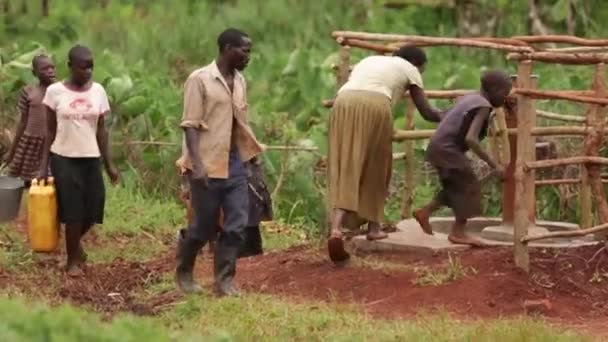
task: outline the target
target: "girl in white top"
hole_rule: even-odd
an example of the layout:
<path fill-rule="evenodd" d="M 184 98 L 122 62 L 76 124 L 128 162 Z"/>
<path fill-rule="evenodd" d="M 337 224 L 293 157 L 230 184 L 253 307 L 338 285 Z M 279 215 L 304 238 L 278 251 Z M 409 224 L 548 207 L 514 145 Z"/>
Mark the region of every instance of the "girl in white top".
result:
<path fill-rule="evenodd" d="M 374 240 L 386 238 L 387 234 L 382 231 L 380 222 L 384 219 L 384 206 L 392 171 L 392 106 L 408 91 L 419 112 L 428 121 L 439 122 L 442 115 L 440 111 L 430 106 L 423 91 L 422 73 L 426 62 L 426 56 L 421 49 L 414 47 L 402 47 L 391 56 L 372 56 L 364 58 L 353 69 L 347 82 L 339 90 L 334 102 L 330 119 L 328 164 L 329 182 L 329 200 L 331 208 L 331 236 L 328 242 L 329 257 L 335 262 L 345 261 L 349 256 L 344 249 L 341 230 L 350 217 L 354 217 L 356 223 L 368 223 L 367 239 Z"/>
<path fill-rule="evenodd" d="M 43 103 L 48 109 L 48 132 L 43 153 L 40 173 L 41 179 L 46 179 L 48 162 L 55 178 L 60 220 L 66 227 L 66 245 L 67 257 L 66 270 L 70 276 L 82 275 L 81 267 L 87 258 L 81 244 L 81 238 L 96 223 L 102 224 L 105 201 L 105 191 L 100 163 L 103 162 L 108 175 L 112 183 L 118 183 L 120 176 L 110 158 L 108 146 L 108 134 L 105 128 L 105 118 L 110 111 L 109 101 L 102 85 L 92 81 L 93 59 L 90 49 L 77 45 L 70 50 L 68 58 L 70 76 L 66 81 L 56 83 L 48 87 Z"/>

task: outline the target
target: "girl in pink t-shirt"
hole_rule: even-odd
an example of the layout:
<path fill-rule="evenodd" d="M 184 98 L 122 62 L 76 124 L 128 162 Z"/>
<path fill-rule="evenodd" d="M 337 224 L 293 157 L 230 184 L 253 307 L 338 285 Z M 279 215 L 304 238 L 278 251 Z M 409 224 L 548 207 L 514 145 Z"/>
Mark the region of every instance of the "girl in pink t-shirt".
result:
<path fill-rule="evenodd" d="M 83 274 L 81 267 L 87 259 L 81 244 L 81 238 L 96 223 L 103 223 L 105 200 L 105 189 L 100 165 L 102 160 L 111 182 L 116 184 L 120 177 L 110 158 L 108 143 L 108 134 L 105 128 L 105 117 L 110 111 L 108 99 L 103 86 L 92 81 L 93 59 L 90 49 L 77 45 L 70 50 L 68 58 L 70 77 L 65 81 L 55 83 L 48 88 L 42 103 L 48 108 L 48 132 L 43 153 L 40 174 L 43 179 L 47 177 L 48 162 L 55 178 L 60 220 L 65 224 L 67 257 L 66 270 L 71 277 Z"/>

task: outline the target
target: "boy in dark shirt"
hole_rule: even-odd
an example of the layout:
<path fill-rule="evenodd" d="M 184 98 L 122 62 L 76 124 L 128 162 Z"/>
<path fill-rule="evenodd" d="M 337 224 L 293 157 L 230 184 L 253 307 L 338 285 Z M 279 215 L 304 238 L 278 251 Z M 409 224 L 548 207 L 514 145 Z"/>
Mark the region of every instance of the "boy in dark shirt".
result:
<path fill-rule="evenodd" d="M 447 239 L 453 243 L 479 246 L 483 245 L 481 241 L 465 233 L 467 219 L 481 215 L 481 194 L 479 182 L 465 153 L 470 149 L 493 169 L 496 175 L 502 178 L 504 172 L 502 166 L 490 158 L 481 146 L 479 142 L 485 138 L 492 109 L 503 106 L 512 86 L 510 78 L 503 71 L 488 71 L 481 76 L 481 92 L 464 96 L 458 99 L 456 103 L 443 117 L 427 148 L 426 159 L 436 169 L 440 179 L 442 189 L 430 203 L 414 212 L 414 216 L 425 233 L 433 235 L 429 219 L 433 212 L 443 205 L 450 207 L 453 211 L 455 216 L 455 222 Z"/>

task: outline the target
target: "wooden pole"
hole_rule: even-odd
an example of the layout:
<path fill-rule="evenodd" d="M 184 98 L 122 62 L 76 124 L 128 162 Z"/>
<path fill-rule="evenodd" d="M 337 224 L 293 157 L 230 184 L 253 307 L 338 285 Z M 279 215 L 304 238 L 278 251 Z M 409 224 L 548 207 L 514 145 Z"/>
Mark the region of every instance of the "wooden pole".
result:
<path fill-rule="evenodd" d="M 567 100 L 582 103 L 595 104 L 604 105 L 608 105 L 608 99 L 604 98 L 600 98 L 588 96 L 582 96 L 566 94 L 560 91 L 545 91 L 529 89 L 515 89 L 514 92 L 518 94 L 526 95 L 533 98 L 540 99 L 552 99 Z"/>
<path fill-rule="evenodd" d="M 529 162 L 525 164 L 525 170 L 533 170 L 543 168 L 547 168 L 561 166 L 576 164 L 595 164 L 608 165 L 608 158 L 593 156 L 579 156 L 577 157 L 571 157 L 565 158 L 544 160 L 538 161 Z"/>
<path fill-rule="evenodd" d="M 350 72 L 350 60 L 351 50 L 350 46 L 345 45 L 340 47 L 339 60 L 338 71 L 336 76 L 337 86 L 337 91 L 347 82 Z"/>
<path fill-rule="evenodd" d="M 580 164 L 579 168 L 581 176 L 580 182 L 579 197 L 580 223 L 580 227 L 584 229 L 592 226 L 593 220 L 593 210 L 592 197 L 591 186 L 589 177 L 588 170 L 585 164 Z M 585 117 L 585 121 L 589 120 Z M 587 140 L 588 136 L 584 138 Z"/>
<path fill-rule="evenodd" d="M 526 272 L 529 272 L 529 253 L 527 244 L 520 240 L 527 235 L 528 229 L 531 224 L 529 217 L 529 199 L 534 197 L 534 188 L 530 188 L 530 178 L 532 182 L 531 186 L 534 186 L 534 173 L 525 171 L 524 165 L 533 160 L 534 140 L 531 133 L 534 121 L 533 118 L 535 111 L 534 104 L 534 100 L 524 95 L 518 95 L 517 112 L 518 131 L 517 142 L 517 153 L 515 171 L 514 235 L 514 254 L 515 264 Z M 535 84 L 532 78 L 532 61 L 521 61 L 518 66 L 517 84 L 519 88 L 533 88 Z"/>
<path fill-rule="evenodd" d="M 591 126 L 591 130 L 584 143 L 585 155 L 589 157 L 599 157 L 601 148 L 603 144 L 603 136 L 605 123 L 604 110 L 604 106 L 595 105 L 591 105 L 587 113 L 587 124 Z M 608 223 L 608 204 L 606 200 L 605 192 L 601 180 L 601 174 L 600 165 L 594 164 L 586 164 L 585 167 L 590 189 L 598 212 L 600 223 Z M 598 97 L 606 96 L 607 91 L 606 88 L 605 75 L 606 71 L 605 64 L 598 64 L 595 68 L 593 83 L 593 89 Z M 590 211 L 585 213 L 581 211 L 581 215 L 592 215 Z M 606 238 L 607 234 L 603 233 L 597 237 Z"/>
<path fill-rule="evenodd" d="M 535 183 L 537 187 L 542 186 L 547 186 L 564 185 L 577 184 L 581 183 L 581 179 L 575 178 L 570 178 L 566 179 L 550 179 L 536 180 Z"/>
<path fill-rule="evenodd" d="M 591 53 L 604 52 L 608 51 L 608 46 L 601 46 L 597 47 L 577 47 L 555 48 L 550 48 L 542 51 L 550 52 L 563 53 Z"/>
<path fill-rule="evenodd" d="M 414 146 L 413 141 L 409 140 L 404 142 L 405 162 L 404 185 L 404 194 L 401 212 L 401 219 L 407 219 L 412 217 L 412 207 L 415 190 L 414 181 L 415 160 L 414 151 Z M 413 101 L 409 97 L 405 99 L 405 130 L 414 130 L 414 109 L 415 109 Z"/>
<path fill-rule="evenodd" d="M 585 65 L 603 63 L 608 62 L 608 54 L 598 53 L 567 53 L 545 52 L 534 52 L 532 53 L 509 53 L 506 58 L 509 60 L 530 60 L 547 63 L 552 63 L 572 65 Z"/>
<path fill-rule="evenodd" d="M 521 240 L 522 243 L 526 243 L 539 240 L 551 238 L 569 237 L 573 237 L 584 236 L 589 234 L 600 233 L 600 232 L 605 233 L 608 228 L 608 222 L 603 224 L 599 225 L 592 228 L 582 229 L 578 230 L 562 231 L 548 233 L 536 235 L 522 237 Z"/>
<path fill-rule="evenodd" d="M 565 115 L 546 111 L 541 110 L 537 110 L 537 116 L 540 117 L 547 119 L 553 120 L 564 121 L 569 122 L 584 123 L 586 122 L 586 118 L 582 116 L 569 115 Z"/>
<path fill-rule="evenodd" d="M 583 136 L 587 135 L 591 128 L 583 126 L 552 126 L 548 127 L 534 127 L 532 130 L 532 136 L 546 136 L 569 137 Z M 394 132 L 393 137 L 393 141 L 398 142 L 408 140 L 415 140 L 428 139 L 434 134 L 435 130 L 431 129 L 423 130 L 415 130 L 409 131 L 396 129 Z M 518 130 L 515 128 L 509 128 L 508 131 L 509 136 L 518 134 Z M 608 135 L 608 128 L 604 128 L 603 133 Z"/>
<path fill-rule="evenodd" d="M 583 181 L 579 178 L 569 178 L 565 179 L 550 179 L 536 180 L 536 186 L 542 186 L 561 185 L 572 185 L 579 184 Z M 608 179 L 601 179 L 602 184 L 603 183 L 608 183 Z"/>
<path fill-rule="evenodd" d="M 529 52 L 533 52 L 533 48 L 526 46 L 519 46 L 489 42 L 485 41 L 479 41 L 471 39 L 434 37 L 407 35 L 385 34 L 380 34 L 363 32 L 341 31 L 336 31 L 331 34 L 335 38 L 342 37 L 346 39 L 353 40 L 351 39 L 367 41 L 401 42 L 415 44 L 422 44 L 445 45 L 482 48 L 514 52 L 520 52 L 524 53 Z"/>
<path fill-rule="evenodd" d="M 517 135 L 508 135 L 510 149 L 509 162 L 505 169 L 505 175 L 502 188 L 502 221 L 504 225 L 513 225 L 514 219 L 515 187 L 515 172 L 517 153 Z M 505 118 L 507 129 L 517 129 L 517 98 L 507 98 L 508 104 L 505 108 Z M 511 80 L 514 87 L 517 82 L 517 75 L 512 75 Z"/>
<path fill-rule="evenodd" d="M 597 103 L 598 101 L 602 104 L 608 104 L 608 99 L 595 99 L 593 91 L 583 90 L 585 91 L 573 90 L 544 91 L 534 90 L 522 90 L 514 88 L 512 93 L 517 94 L 521 91 L 537 99 L 558 99 L 571 100 L 586 103 Z M 471 90 L 462 89 L 458 90 L 426 90 L 425 93 L 426 97 L 430 99 L 453 99 L 458 97 L 476 92 L 478 90 Z M 323 100 L 322 105 L 327 108 L 331 108 L 333 105 L 333 100 Z M 404 96 L 409 97 L 409 93 L 406 92 Z"/>
<path fill-rule="evenodd" d="M 538 43 L 563 43 L 584 46 L 608 46 L 608 39 L 587 39 L 574 36 L 560 35 L 538 35 L 534 36 L 515 36 L 510 38 L 518 40 L 531 44 Z"/>

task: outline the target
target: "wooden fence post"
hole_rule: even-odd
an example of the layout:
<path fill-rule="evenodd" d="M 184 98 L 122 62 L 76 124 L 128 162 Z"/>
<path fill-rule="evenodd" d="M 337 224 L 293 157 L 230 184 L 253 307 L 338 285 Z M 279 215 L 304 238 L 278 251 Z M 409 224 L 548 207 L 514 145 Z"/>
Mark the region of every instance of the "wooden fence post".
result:
<path fill-rule="evenodd" d="M 506 225 L 512 225 L 514 218 L 515 186 L 515 180 L 514 176 L 517 154 L 517 135 L 509 135 L 510 158 L 509 163 L 505 169 L 505 177 L 502 188 L 502 222 Z M 504 111 L 507 128 L 516 129 L 518 125 L 517 120 L 517 102 L 515 98 L 514 104 L 506 107 Z M 517 82 L 517 75 L 511 75 L 512 86 L 515 87 Z"/>
<path fill-rule="evenodd" d="M 349 76 L 350 70 L 350 58 L 351 50 L 350 46 L 346 45 L 342 45 L 340 48 L 338 69 L 337 76 L 337 83 L 336 85 L 339 90 L 347 81 Z"/>
<path fill-rule="evenodd" d="M 598 157 L 600 154 L 600 149 L 602 145 L 605 122 L 604 111 L 604 107 L 600 105 L 594 104 L 589 107 L 587 114 L 587 123 L 591 128 L 588 135 L 585 139 L 584 148 L 585 155 L 589 157 Z M 608 206 L 601 178 L 601 172 L 600 165 L 596 164 L 586 163 L 585 167 L 591 194 L 598 212 L 599 220 L 601 224 L 608 222 Z M 606 97 L 605 64 L 601 63 L 595 66 L 593 85 L 594 93 L 596 97 Z M 595 235 L 603 239 L 607 237 L 605 232 L 599 232 Z M 591 212 L 587 212 L 586 215 L 591 215 Z"/>
<path fill-rule="evenodd" d="M 409 140 L 404 142 L 405 162 L 404 185 L 404 194 L 401 213 L 401 219 L 407 219 L 412 217 L 412 207 L 415 189 L 414 182 L 415 154 L 414 156 L 414 141 Z M 414 104 L 411 98 L 407 97 L 405 101 L 405 130 L 414 130 Z"/>
<path fill-rule="evenodd" d="M 579 193 L 579 197 L 580 223 L 579 225 L 581 229 L 588 228 L 592 226 L 593 211 L 592 201 L 591 184 L 590 186 L 589 176 L 586 165 L 582 164 L 579 168 L 581 175 L 581 179 Z"/>
<path fill-rule="evenodd" d="M 529 97 L 522 95 L 518 95 L 517 112 L 518 131 L 517 142 L 517 151 L 515 171 L 514 175 L 515 183 L 514 224 L 514 252 L 515 264 L 526 272 L 529 272 L 529 255 L 527 243 L 522 242 L 521 239 L 527 234 L 530 223 L 529 212 L 531 208 L 529 204 L 531 199 L 533 202 L 535 195 L 534 186 L 534 174 L 533 170 L 526 172 L 525 167 L 526 163 L 533 160 L 535 149 L 534 139 L 531 133 L 534 125 L 535 115 L 535 101 Z M 518 69 L 517 83 L 520 88 L 532 88 L 536 85 L 532 78 L 532 62 L 528 60 L 519 62 Z"/>

